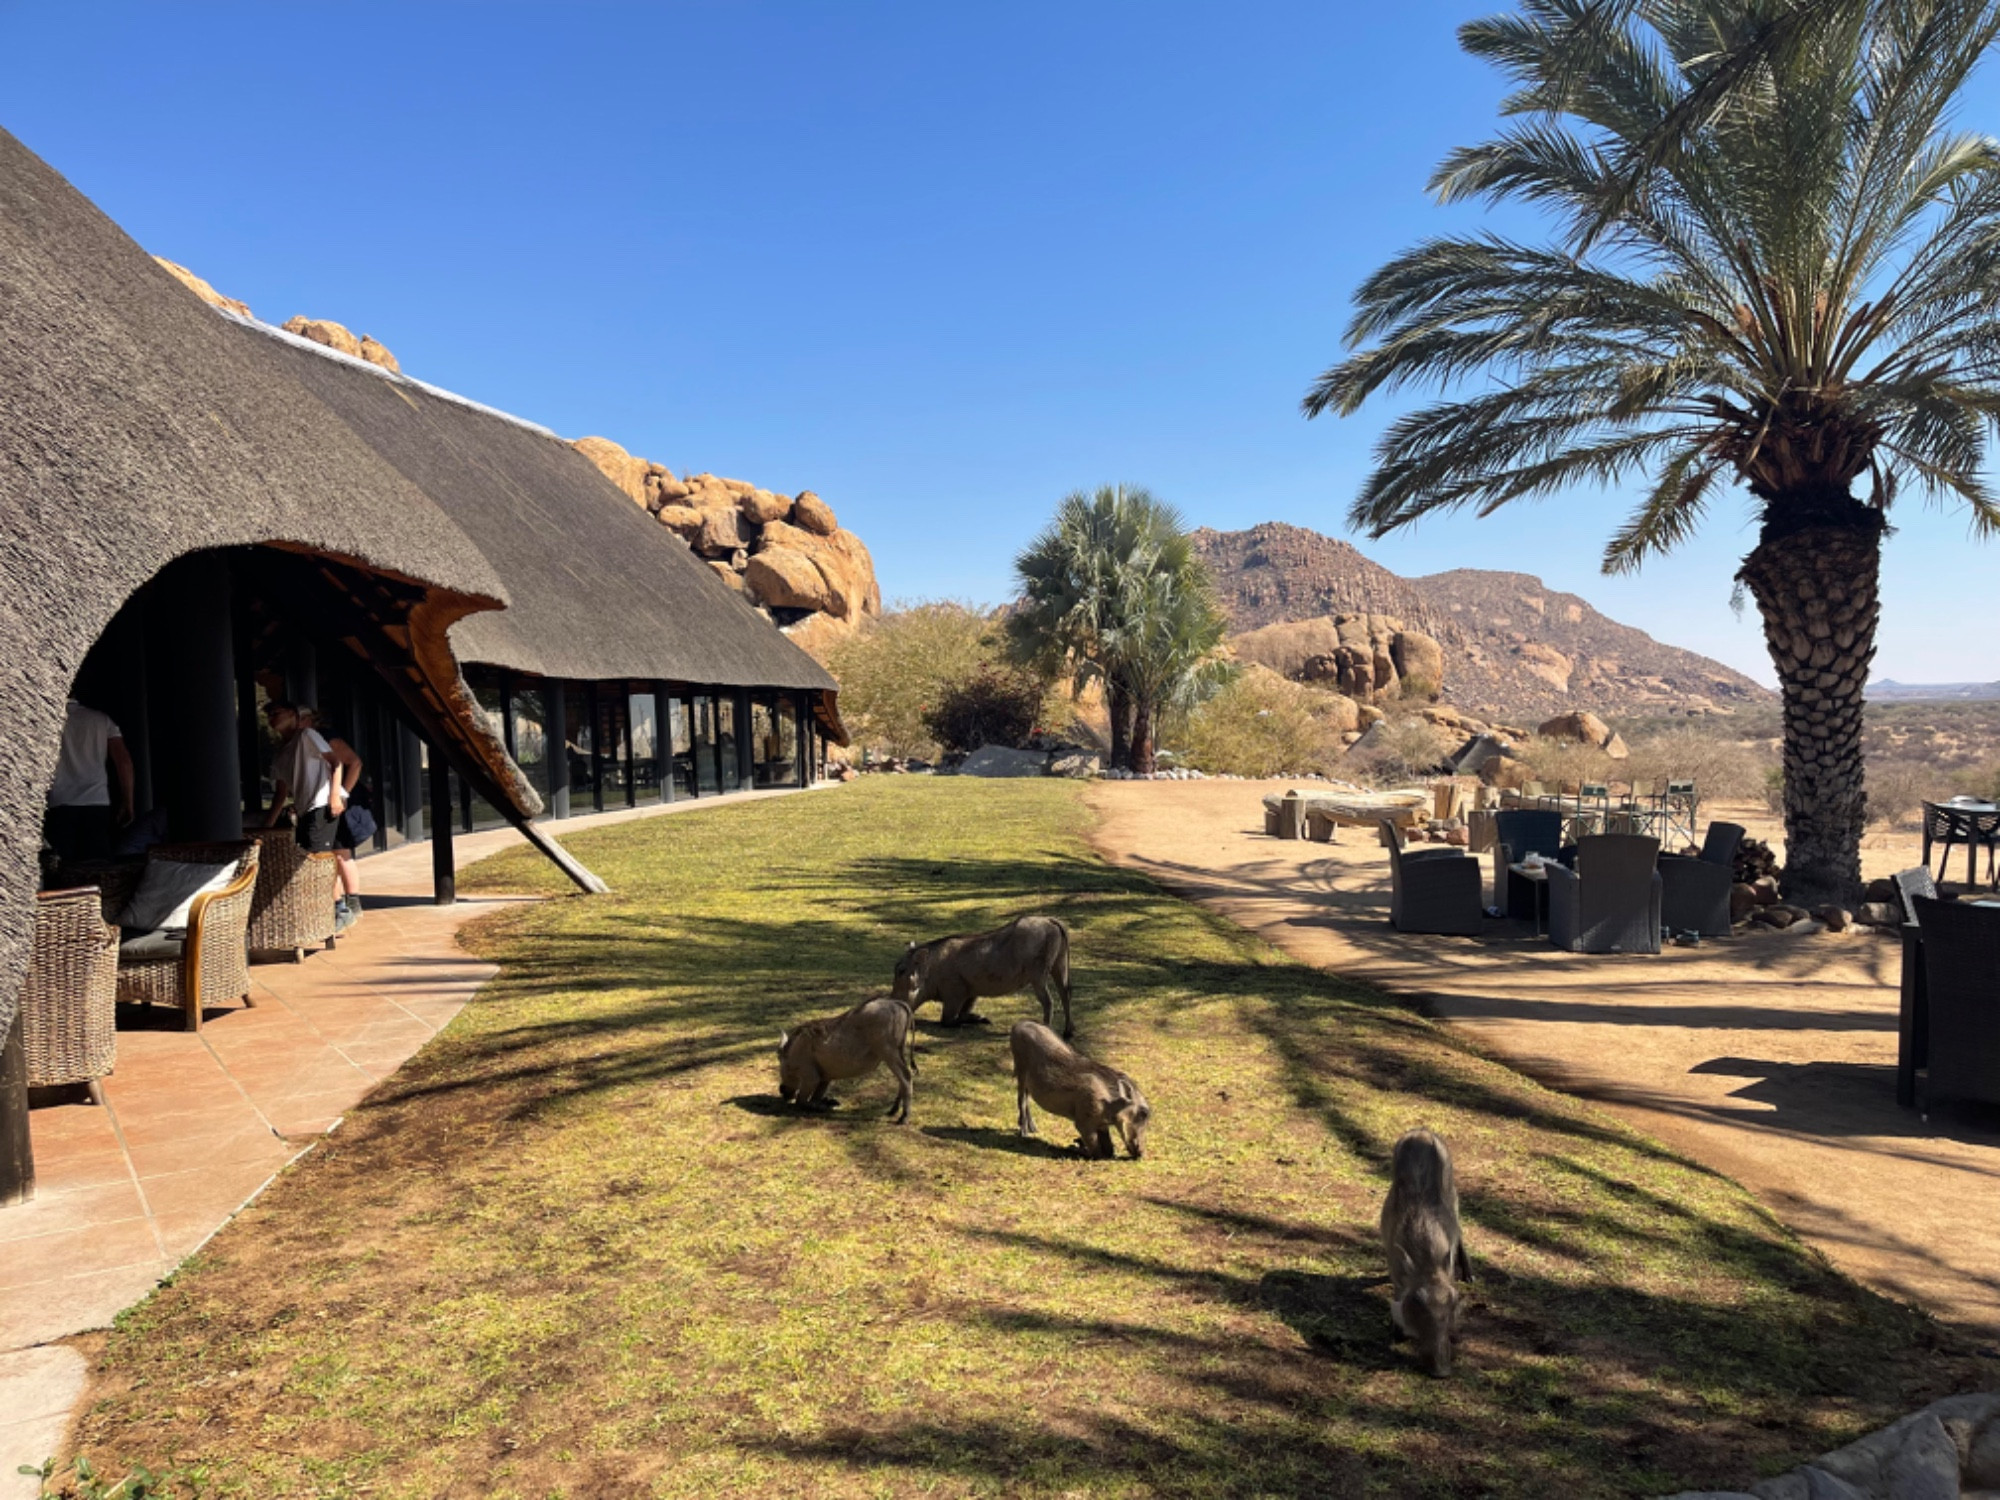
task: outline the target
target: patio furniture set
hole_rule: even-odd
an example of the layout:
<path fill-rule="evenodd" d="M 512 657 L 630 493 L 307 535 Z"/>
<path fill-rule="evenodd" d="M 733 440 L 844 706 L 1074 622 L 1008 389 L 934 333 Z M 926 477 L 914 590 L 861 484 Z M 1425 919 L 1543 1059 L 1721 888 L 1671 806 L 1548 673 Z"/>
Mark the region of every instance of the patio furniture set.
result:
<path fill-rule="evenodd" d="M 1495 813 L 1496 838 L 1492 852 L 1492 914 L 1533 922 L 1538 938 L 1545 931 L 1556 948 L 1579 953 L 1659 953 L 1663 932 L 1725 936 L 1731 931 L 1729 899 L 1735 853 L 1745 831 L 1737 824 L 1713 823 L 1698 855 L 1662 855 L 1658 837 L 1626 831 L 1588 832 L 1569 842 L 1576 816 L 1565 808 L 1519 807 Z M 1486 880 L 1478 857 L 1453 847 L 1406 850 L 1394 825 L 1385 823 L 1391 854 L 1391 921 L 1400 931 L 1471 936 L 1482 931 Z"/>
<path fill-rule="evenodd" d="M 308 949 L 334 946 L 335 857 L 305 852 L 289 829 L 258 829 L 239 842 L 156 844 L 139 860 L 61 866 L 37 900 L 31 954 L 21 1002 L 22 1034 L 32 1089 L 82 1085 L 101 1104 L 100 1080 L 114 1071 L 118 1004 L 161 1006 L 179 1012 L 185 1030 L 199 1031 L 205 1009 L 250 1003 L 249 955 L 279 951 L 299 962 Z"/>
<path fill-rule="evenodd" d="M 1943 899 L 1927 866 L 1901 872 L 1896 878 L 1904 911 L 1896 1083 L 1896 1103 L 1907 1108 L 1918 1103 L 1927 1118 L 1935 1102 L 1944 1099 L 2000 1106 L 2000 896 L 1989 895 L 1968 902 Z"/>

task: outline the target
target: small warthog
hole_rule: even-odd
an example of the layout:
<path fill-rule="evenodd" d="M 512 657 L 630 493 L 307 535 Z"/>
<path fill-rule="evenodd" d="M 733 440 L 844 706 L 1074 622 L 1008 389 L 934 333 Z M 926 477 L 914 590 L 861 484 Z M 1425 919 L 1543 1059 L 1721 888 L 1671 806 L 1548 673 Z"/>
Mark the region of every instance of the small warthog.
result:
<path fill-rule="evenodd" d="M 1393 1149 L 1391 1186 L 1381 1213 L 1380 1230 L 1389 1265 L 1392 1293 L 1392 1316 L 1395 1327 L 1415 1342 L 1419 1357 L 1433 1376 L 1451 1373 L 1452 1344 L 1462 1322 L 1464 1303 L 1455 1277 L 1473 1280 L 1461 1235 L 1452 1161 L 1445 1143 L 1429 1130 L 1417 1129 L 1400 1136 Z"/>
<path fill-rule="evenodd" d="M 972 1014 L 972 1005 L 978 998 L 1006 996 L 1032 988 L 1041 1002 L 1043 1025 L 1053 1023 L 1052 988 L 1062 999 L 1065 1039 L 1072 1036 L 1068 928 L 1058 919 L 1030 914 L 984 934 L 946 937 L 920 945 L 913 942 L 896 965 L 892 994 L 913 1010 L 932 999 L 941 1002 L 943 1025 L 952 1026 L 983 1019 Z"/>
<path fill-rule="evenodd" d="M 1079 1133 L 1081 1150 L 1086 1157 L 1109 1158 L 1115 1155 L 1114 1128 L 1122 1138 L 1132 1159 L 1142 1156 L 1144 1135 L 1150 1119 L 1150 1107 L 1133 1079 L 1117 1069 L 1088 1060 L 1071 1048 L 1047 1025 L 1025 1020 L 1011 1028 L 1010 1041 L 1017 1084 L 1019 1134 L 1024 1137 L 1038 1136 L 1030 1101 L 1073 1121 Z"/>
<path fill-rule="evenodd" d="M 910 1009 L 895 999 L 879 996 L 838 1015 L 811 1020 L 790 1033 L 781 1031 L 779 1045 L 779 1092 L 784 1099 L 809 1107 L 822 1103 L 830 1083 L 864 1076 L 885 1064 L 898 1083 L 897 1097 L 889 1112 L 889 1119 L 908 1122 L 915 1062 L 911 1046 L 912 1019 Z"/>

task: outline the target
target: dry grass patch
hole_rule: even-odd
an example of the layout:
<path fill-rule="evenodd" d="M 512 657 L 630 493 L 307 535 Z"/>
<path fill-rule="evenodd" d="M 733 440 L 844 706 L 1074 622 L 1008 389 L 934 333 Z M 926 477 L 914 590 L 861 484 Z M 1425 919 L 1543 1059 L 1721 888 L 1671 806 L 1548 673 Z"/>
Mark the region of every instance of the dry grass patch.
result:
<path fill-rule="evenodd" d="M 1628 1495 L 1771 1472 L 1992 1371 L 1921 1318 L 1836 1276 L 1734 1187 L 1568 1099 L 1542 1090 L 1374 993 L 1307 968 L 1086 852 L 1077 790 L 1065 784 L 879 779 L 839 791 L 684 814 L 574 838 L 617 893 L 507 911 L 475 931 L 503 972 L 456 1023 L 111 1337 L 80 1441 L 99 1462 L 174 1465 L 184 1490 L 262 1496 Z M 996 1024 L 945 1034 L 926 1012 L 913 1126 L 886 1125 L 887 1075 L 848 1088 L 833 1116 L 803 1119 L 777 1107 L 773 1046 L 779 1026 L 879 991 L 903 942 L 1040 908 L 1073 926 L 1079 1043 L 1139 1077 L 1156 1109 L 1145 1161 L 1089 1162 L 1016 1140 L 1004 1028 L 1033 1001 L 982 1002 Z M 1393 1345 L 1372 1226 L 1393 1136 L 1417 1121 L 1439 1128 L 1458 1152 L 1470 1247 L 1483 1274 L 1458 1375 L 1430 1381 Z M 556 888 L 525 853 L 471 871 L 467 886 Z"/>

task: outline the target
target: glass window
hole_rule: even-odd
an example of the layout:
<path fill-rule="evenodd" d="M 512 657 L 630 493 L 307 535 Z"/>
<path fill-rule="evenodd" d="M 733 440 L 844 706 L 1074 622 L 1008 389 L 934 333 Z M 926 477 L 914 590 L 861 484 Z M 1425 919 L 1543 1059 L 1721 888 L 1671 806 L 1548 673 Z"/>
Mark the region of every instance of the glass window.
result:
<path fill-rule="evenodd" d="M 713 715 L 714 701 L 709 695 L 697 695 L 692 699 L 694 724 L 693 745 L 698 794 L 713 795 L 720 789 L 718 765 L 715 747 L 714 720 Z"/>
<path fill-rule="evenodd" d="M 623 808 L 631 803 L 631 762 L 626 715 L 627 698 L 624 693 L 605 687 L 595 694 L 598 715 L 596 744 L 600 782 L 600 807 L 607 809 Z"/>
<path fill-rule="evenodd" d="M 661 751 L 656 714 L 656 698 L 652 692 L 635 692 L 628 695 L 627 714 L 630 737 L 631 761 L 631 782 L 635 803 L 648 804 L 659 801 L 661 796 L 660 773 Z"/>
<path fill-rule="evenodd" d="M 563 689 L 565 696 L 565 746 L 571 815 L 593 811 L 597 805 L 595 754 L 595 720 L 590 689 L 584 684 L 567 684 Z"/>
<path fill-rule="evenodd" d="M 672 773 L 677 797 L 691 798 L 697 795 L 692 713 L 689 701 L 679 696 L 666 699 L 670 721 Z"/>
<path fill-rule="evenodd" d="M 512 741 L 509 748 L 515 760 L 532 786 L 545 795 L 549 791 L 546 704 L 543 688 L 539 685 L 530 686 L 516 685 L 510 695 Z"/>
<path fill-rule="evenodd" d="M 716 742 L 720 776 L 720 787 L 723 792 L 735 791 L 741 784 L 741 763 L 738 745 L 737 703 L 733 696 L 718 696 L 713 699 L 717 717 Z"/>

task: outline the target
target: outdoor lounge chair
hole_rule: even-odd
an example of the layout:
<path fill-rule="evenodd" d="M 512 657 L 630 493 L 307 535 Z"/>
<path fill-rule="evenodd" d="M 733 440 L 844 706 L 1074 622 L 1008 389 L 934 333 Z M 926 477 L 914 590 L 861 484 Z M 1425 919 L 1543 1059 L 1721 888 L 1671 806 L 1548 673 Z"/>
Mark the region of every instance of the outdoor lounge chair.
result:
<path fill-rule="evenodd" d="M 115 1014 L 119 931 L 101 917 L 100 892 L 95 886 L 41 893 L 36 901 L 30 963 L 21 996 L 21 1022 L 30 1088 L 86 1084 L 94 1102 L 103 1103 L 98 1080 L 112 1072 L 116 1057 Z"/>
<path fill-rule="evenodd" d="M 1913 925 L 1920 925 L 1915 901 L 1917 897 L 1935 901 L 1939 894 L 1935 881 L 1928 867 L 1917 867 L 1899 872 L 1893 877 L 1898 890 L 1906 922 Z"/>
<path fill-rule="evenodd" d="M 1725 937 L 1732 934 L 1730 894 L 1734 879 L 1734 857 L 1746 831 L 1741 825 L 1714 821 L 1709 827 L 1701 852 L 1693 856 L 1662 855 L 1658 867 L 1662 880 L 1662 924 L 1670 933 L 1694 932 L 1704 937 Z"/>
<path fill-rule="evenodd" d="M 1927 1071 L 1923 1089 L 1923 1110 L 1928 1113 L 1934 1101 L 1945 1098 L 2000 1106 L 2000 908 L 1919 897 L 1912 900 L 1922 934 L 1928 1021 Z"/>
<path fill-rule="evenodd" d="M 1478 858 L 1458 848 L 1444 847 L 1406 850 L 1393 819 L 1384 819 L 1392 875 L 1391 923 L 1398 931 L 1446 935 L 1478 935 L 1482 930 L 1482 874 Z"/>
<path fill-rule="evenodd" d="M 1493 848 L 1493 905 L 1502 908 L 1510 919 L 1533 920 L 1536 916 L 1537 893 L 1533 883 L 1510 878 L 1508 866 L 1521 860 L 1528 852 L 1535 852 L 1554 862 L 1562 845 L 1562 815 L 1552 810 L 1516 808 L 1501 810 L 1494 815 L 1495 841 Z"/>
<path fill-rule="evenodd" d="M 303 960 L 306 949 L 334 946 L 335 904 L 339 890 L 338 862 L 335 853 L 313 854 L 301 847 L 292 829 L 261 829 L 252 834 L 260 846 L 257 875 L 250 911 L 247 945 L 251 952 L 289 952 L 295 962 Z"/>
<path fill-rule="evenodd" d="M 1552 863 L 1548 868 L 1551 940 L 1560 950 L 1584 953 L 1659 953 L 1664 885 L 1658 869 L 1659 840 L 1646 835 L 1606 834 L 1587 837 L 1578 843 L 1574 871 Z"/>
<path fill-rule="evenodd" d="M 237 868 L 226 886 L 193 897 L 184 930 L 160 929 L 126 941 L 119 954 L 117 997 L 120 1002 L 171 1005 L 183 1011 L 186 1030 L 199 1031 L 205 1006 L 249 1002 L 247 932 L 260 848 L 255 841 L 158 845 L 148 852 L 148 860 L 207 865 L 236 860 Z"/>

